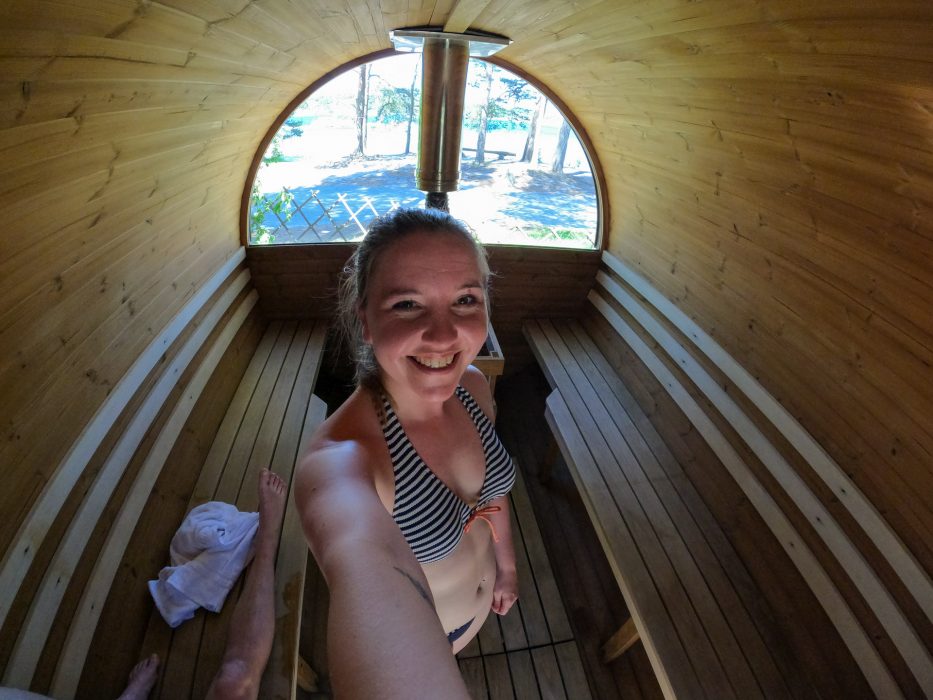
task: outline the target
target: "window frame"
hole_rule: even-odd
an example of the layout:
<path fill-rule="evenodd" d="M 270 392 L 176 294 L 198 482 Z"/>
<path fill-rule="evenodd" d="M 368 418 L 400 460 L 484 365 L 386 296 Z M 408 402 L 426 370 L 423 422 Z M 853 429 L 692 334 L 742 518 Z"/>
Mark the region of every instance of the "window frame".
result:
<path fill-rule="evenodd" d="M 248 248 L 274 248 L 276 244 L 259 246 L 249 242 L 249 218 L 251 190 L 263 158 L 274 137 L 289 116 L 313 93 L 338 76 L 367 63 L 396 55 L 405 55 L 393 48 L 387 48 L 357 57 L 325 73 L 296 95 L 278 115 L 260 141 L 249 168 L 241 198 L 240 225 L 240 237 L 241 245 Z M 608 242 L 610 216 L 608 192 L 602 167 L 595 148 L 582 124 L 560 97 L 539 79 L 497 55 L 481 59 L 508 71 L 525 80 L 548 98 L 572 127 L 582 146 L 593 174 L 597 203 L 596 246 L 591 250 L 604 251 Z M 487 245 L 507 245 L 511 247 L 548 248 L 552 246 L 537 246 L 525 244 L 483 244 Z M 283 247 L 328 245 L 319 243 L 281 245 Z"/>

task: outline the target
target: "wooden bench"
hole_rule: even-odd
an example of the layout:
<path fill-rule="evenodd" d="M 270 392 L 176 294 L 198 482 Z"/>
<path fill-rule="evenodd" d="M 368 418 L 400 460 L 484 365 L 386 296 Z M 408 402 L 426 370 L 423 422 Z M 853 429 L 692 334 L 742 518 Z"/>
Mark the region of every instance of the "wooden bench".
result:
<path fill-rule="evenodd" d="M 259 470 L 267 465 L 291 485 L 294 468 L 305 444 L 326 415 L 326 404 L 312 393 L 320 364 L 325 335 L 325 323 L 308 322 L 270 323 L 225 415 L 202 468 L 188 510 L 212 499 L 234 504 L 242 511 L 256 511 L 258 506 L 256 486 Z M 153 610 L 142 654 L 158 653 L 163 662 L 159 681 L 151 698 L 203 698 L 222 660 L 228 624 L 242 585 L 242 576 L 217 615 L 203 610 L 174 630 L 168 627 L 157 610 Z M 298 644 L 308 550 L 290 488 L 277 557 L 275 577 L 276 630 L 272 653 L 261 685 L 260 698 L 295 698 L 299 667 Z"/>
<path fill-rule="evenodd" d="M 553 391 L 547 400 L 546 418 L 574 478 L 632 616 L 607 645 L 607 656 L 620 653 L 640 637 L 666 697 L 807 697 L 813 694 L 790 658 L 771 611 L 713 515 L 601 348 L 626 346 L 656 378 L 719 460 L 718 469 L 731 476 L 799 571 L 877 697 L 904 696 L 869 634 L 873 621 L 859 618 L 840 593 L 840 586 L 856 586 L 923 689 L 931 687 L 930 658 L 902 610 L 894 605 L 880 578 L 841 529 L 833 515 L 798 476 L 779 447 L 765 436 L 764 419 L 798 451 L 853 515 L 921 605 L 931 599 L 929 583 L 861 493 L 783 408 L 706 334 L 623 263 L 605 252 L 585 324 L 575 320 L 527 320 L 524 333 Z M 739 440 L 761 463 L 810 523 L 794 523 L 743 458 L 733 440 Z M 836 582 L 798 530 L 809 524 L 845 569 L 850 581 Z M 715 380 L 686 346 L 692 342 L 695 353 L 725 376 Z M 702 406 L 681 382 L 689 381 L 710 404 Z M 732 394 L 754 405 L 761 414 L 747 414 Z M 728 438 L 718 425 L 728 423 L 734 432 Z M 683 380 L 670 366 L 684 370 Z"/>
<path fill-rule="evenodd" d="M 554 391 L 547 399 L 547 420 L 575 480 L 632 616 L 606 645 L 606 660 L 612 660 L 641 637 L 665 696 L 684 698 L 724 698 L 787 697 L 792 694 L 769 649 L 760 628 L 767 623 L 750 615 L 761 604 L 747 598 L 755 587 L 687 479 L 580 323 L 542 321 L 528 322 L 526 334 Z"/>
<path fill-rule="evenodd" d="M 506 157 L 514 157 L 516 153 L 488 149 L 484 149 L 484 154 L 494 154 L 497 156 L 497 160 L 502 160 Z M 474 148 L 461 147 L 462 152 L 471 152 L 475 154 L 478 150 Z"/>
<path fill-rule="evenodd" d="M 154 333 L 126 374 L 117 378 L 102 405 L 27 507 L 0 565 L 0 685 L 36 691 L 59 698 L 116 696 L 138 654 L 152 603 L 145 585 L 166 562 L 169 539 L 189 506 L 216 497 L 235 503 L 242 509 L 256 509 L 256 471 L 266 463 L 289 480 L 302 438 L 323 418 L 323 404 L 311 395 L 324 345 L 324 324 L 266 323 L 260 313 L 243 249 L 238 249 Z M 263 686 L 264 697 L 293 695 L 302 586 L 307 551 L 292 502 L 285 514 L 276 567 L 277 625 L 275 646 Z M 223 631 L 193 649 L 192 656 L 209 655 Z"/>

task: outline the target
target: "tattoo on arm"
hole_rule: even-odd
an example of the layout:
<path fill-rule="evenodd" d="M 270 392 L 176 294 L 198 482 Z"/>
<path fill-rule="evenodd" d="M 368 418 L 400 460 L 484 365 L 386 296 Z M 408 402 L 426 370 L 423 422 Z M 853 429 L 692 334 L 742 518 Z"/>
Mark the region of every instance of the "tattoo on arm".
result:
<path fill-rule="evenodd" d="M 412 577 L 409 573 L 398 567 L 392 567 L 409 580 L 426 602 L 433 607 L 433 603 L 429 594 L 421 584 L 421 583 Z"/>

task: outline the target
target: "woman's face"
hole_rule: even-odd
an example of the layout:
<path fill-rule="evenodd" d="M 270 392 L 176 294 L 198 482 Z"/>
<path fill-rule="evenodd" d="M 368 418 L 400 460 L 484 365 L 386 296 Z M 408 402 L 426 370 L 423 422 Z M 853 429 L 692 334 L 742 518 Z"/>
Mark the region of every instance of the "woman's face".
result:
<path fill-rule="evenodd" d="M 482 276 L 474 248 L 454 234 L 418 232 L 406 236 L 383 252 L 376 261 L 371 274 L 365 307 L 361 310 L 364 340 L 372 345 L 384 386 L 394 396 L 415 394 L 421 398 L 445 400 L 452 395 L 464 372 L 479 352 L 487 335 L 487 317 Z"/>

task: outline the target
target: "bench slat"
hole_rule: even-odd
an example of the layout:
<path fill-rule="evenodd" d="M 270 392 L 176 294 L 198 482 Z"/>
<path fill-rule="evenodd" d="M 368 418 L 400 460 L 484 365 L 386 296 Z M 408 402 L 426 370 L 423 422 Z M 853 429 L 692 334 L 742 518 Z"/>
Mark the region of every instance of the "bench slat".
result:
<path fill-rule="evenodd" d="M 646 620 L 664 620 L 668 614 L 651 578 L 645 568 L 634 540 L 620 517 L 610 517 L 616 508 L 609 490 L 596 466 L 596 462 L 559 393 L 554 392 L 547 399 L 546 418 L 565 457 L 581 497 L 605 551 L 611 568 L 628 607 L 640 631 L 643 644 L 655 670 L 659 684 L 667 697 L 703 698 L 699 681 L 680 640 L 669 620 L 664 624 L 647 624 Z M 669 666 L 677 673 L 668 672 Z"/>
<path fill-rule="evenodd" d="M 565 366 L 574 361 L 581 372 L 573 380 L 595 422 L 601 429 L 630 479 L 638 499 L 645 507 L 652 524 L 658 532 L 665 549 L 694 606 L 739 697 L 744 698 L 760 697 L 762 692 L 745 657 L 750 651 L 763 651 L 764 657 L 757 659 L 765 668 L 765 676 L 778 674 L 772 660 L 740 601 L 675 488 L 673 482 L 687 480 L 683 473 L 666 474 L 625 410 L 610 389 L 605 378 L 581 345 L 577 334 L 586 335 L 577 323 L 562 323 L 552 332 L 564 342 L 564 348 L 555 345 Z M 790 691 L 780 682 L 769 688 L 768 696 L 787 695 Z M 750 649 L 736 639 L 736 628 L 741 632 Z"/>
<path fill-rule="evenodd" d="M 237 435 L 238 430 L 265 365 L 275 345 L 276 335 L 267 327 L 243 375 L 214 438 L 189 502 L 189 511 L 194 507 L 213 500 L 225 465 Z"/>
<path fill-rule="evenodd" d="M 245 258 L 245 249 L 241 247 L 224 264 L 195 294 L 147 347 L 116 386 L 54 472 L 4 555 L 0 564 L 0 627 L 2 627 L 15 597 L 43 540 L 78 479 L 106 436 L 165 353 L 179 337 L 185 328 L 205 306 L 211 297 L 232 275 Z"/>
<path fill-rule="evenodd" d="M 556 580 L 545 549 L 543 539 L 532 506 L 521 469 L 516 469 L 516 484 L 511 494 L 511 501 L 521 532 L 537 591 L 541 601 L 552 642 L 560 642 L 573 639 L 573 634 L 567 614 L 557 586 Z"/>
<path fill-rule="evenodd" d="M 554 646 L 562 678 L 570 700 L 588 700 L 591 696 L 582 661 L 576 642 L 570 641 Z"/>
<path fill-rule="evenodd" d="M 739 643 L 749 660 L 766 696 L 777 697 L 787 692 L 787 684 L 794 686 L 794 694 L 800 697 L 813 697 L 813 690 L 799 683 L 799 674 L 794 673 L 789 679 L 777 669 L 771 650 L 783 653 L 783 642 L 777 639 L 762 600 L 750 575 L 706 505 L 666 444 L 586 330 L 574 323 L 570 327 L 579 346 L 603 381 L 595 387 L 616 423 L 646 469 L 675 521 L 689 524 L 678 528 L 698 562 L 728 618 Z M 667 481 L 674 491 L 663 488 Z M 689 526 L 692 520 L 696 527 Z"/>
<path fill-rule="evenodd" d="M 260 688 L 260 699 L 294 698 L 296 690 L 298 663 L 298 649 L 308 555 L 308 549 L 294 497 L 294 470 L 300 457 L 314 432 L 326 416 L 327 406 L 322 400 L 311 394 L 321 362 L 326 330 L 324 324 L 306 324 L 310 335 L 291 397 L 282 430 L 271 465 L 272 470 L 286 478 L 289 483 L 288 499 L 276 562 L 275 582 L 276 632 L 270 657 Z"/>
<path fill-rule="evenodd" d="M 6 670 L 3 682 L 15 687 L 29 687 L 44 647 L 72 578 L 103 511 L 134 455 L 167 398 L 174 390 L 180 378 L 236 298 L 249 281 L 249 274 L 245 270 L 226 289 L 219 300 L 207 311 L 201 325 L 185 342 L 157 380 L 102 466 L 57 548 L 30 606 Z M 71 694 L 77 681 L 73 676 L 74 671 L 81 672 L 69 661 L 70 666 L 56 694 Z M 147 459 L 142 478 L 148 473 L 158 474 L 161 469 L 160 455 L 156 454 Z M 163 426 L 159 435 L 160 447 L 172 441 L 173 426 Z M 186 394 L 172 417 L 182 416 L 186 406 L 194 406 Z M 120 540 L 120 534 L 108 536 L 108 549 L 117 546 Z M 69 632 L 69 640 L 65 645 L 78 643 L 73 632 Z M 192 378 L 188 387 L 194 387 L 196 383 Z"/>
<path fill-rule="evenodd" d="M 264 332 L 218 429 L 188 505 L 188 510 L 214 499 L 220 480 L 237 437 L 237 433 L 263 371 L 275 346 L 281 323 L 272 323 Z M 166 625 L 157 609 L 153 609 L 143 648 L 145 654 L 158 653 L 162 662 L 159 682 L 151 694 L 151 698 L 191 696 L 194 681 L 195 664 L 203 626 L 203 610 L 184 625 L 174 630 Z M 162 644 L 157 644 L 150 639 L 158 639 Z"/>
<path fill-rule="evenodd" d="M 311 391 L 320 361 L 324 329 L 322 323 L 314 336 L 317 347 L 310 347 L 315 322 L 289 322 L 283 324 L 239 432 L 253 435 L 253 421 L 259 420 L 259 426 L 249 450 L 249 441 L 244 442 L 245 468 L 242 459 L 229 459 L 218 493 L 218 500 L 224 500 L 222 488 L 236 489 L 235 504 L 240 511 L 254 511 L 259 507 L 256 486 L 260 470 L 267 466 L 279 466 L 278 472 L 290 485 L 297 457 L 301 432 L 311 398 Z M 230 622 L 243 582 L 242 578 L 219 615 L 206 615 L 197 660 L 193 697 L 204 697 L 221 663 L 226 644 Z M 306 553 L 303 533 L 299 532 L 298 558 Z M 281 627 L 278 631 L 293 635 L 297 645 L 298 626 L 291 631 Z M 283 528 L 280 537 L 280 553 L 288 531 Z M 294 656 L 290 673 L 297 670 Z M 294 684 L 290 684 L 289 696 L 294 690 Z M 300 619 L 293 618 L 293 622 L 300 626 Z M 277 557 L 276 571 L 281 567 Z"/>
<path fill-rule="evenodd" d="M 207 382 L 237 332 L 256 303 L 258 296 L 253 290 L 242 302 L 221 332 L 190 380 L 183 395 L 162 428 L 150 452 L 137 474 L 130 490 L 119 509 L 90 576 L 69 629 L 52 681 L 52 695 L 59 698 L 71 698 L 75 693 L 101 613 L 118 567 L 143 509 L 167 458 Z"/>
<path fill-rule="evenodd" d="M 851 580 L 869 605 L 891 641 L 911 668 L 921 687 L 928 696 L 933 696 L 933 657 L 879 576 L 829 511 L 779 451 L 726 392 L 656 319 L 651 316 L 621 285 L 601 271 L 597 276 L 598 283 L 637 320 L 678 364 L 736 431 L 793 501 L 850 576 Z"/>
<path fill-rule="evenodd" d="M 308 550 L 294 495 L 294 478 L 291 478 L 280 546 L 276 560 L 275 583 L 275 598 L 276 632 L 270 657 L 261 685 L 259 697 L 263 700 L 294 698 L 297 681 L 298 663 L 298 650 L 307 566 Z M 298 443 L 300 447 L 291 461 L 299 457 L 312 434 L 326 417 L 327 405 L 320 399 L 313 395 L 308 406 L 307 415 Z M 273 470 L 281 474 L 287 472 L 284 460 L 273 460 Z"/>
<path fill-rule="evenodd" d="M 614 503 L 602 516 L 606 518 L 621 518 L 637 545 L 641 558 L 624 567 L 624 575 L 631 576 L 635 566 L 645 567 L 655 581 L 668 613 L 661 618 L 644 620 L 650 626 L 673 625 L 701 683 L 711 698 L 735 697 L 722 664 L 708 638 L 706 624 L 713 627 L 714 641 L 723 646 L 741 662 L 743 658 L 722 620 L 694 563 L 636 460 L 593 391 L 588 379 L 549 320 L 538 323 L 540 335 L 535 342 L 544 361 L 549 363 L 558 388 L 599 469 L 599 473 L 610 490 Z M 738 666 L 748 678 L 734 672 L 743 697 L 760 697 L 760 692 L 746 667 Z M 633 588 L 634 602 L 638 607 L 641 586 Z M 682 578 L 687 578 L 692 587 L 685 587 Z"/>
<path fill-rule="evenodd" d="M 300 449 L 323 418 L 327 408 L 312 392 L 322 358 L 327 325 L 320 322 L 270 322 L 239 385 L 218 430 L 192 496 L 190 508 L 212 499 L 234 503 L 240 510 L 255 511 L 258 505 L 255 485 L 260 468 L 268 465 L 290 483 Z M 193 618 L 166 636 L 167 626 L 154 609 L 144 647 L 145 652 L 160 651 L 164 660 L 162 678 L 152 697 L 203 697 L 223 658 L 229 621 L 242 587 L 242 577 L 230 594 L 221 612 L 215 615 L 199 610 Z M 307 549 L 292 497 L 288 499 L 276 562 L 276 635 L 260 693 L 262 698 L 294 697 Z"/>
<path fill-rule="evenodd" d="M 274 443 L 263 439 L 264 432 L 274 440 L 281 426 L 287 397 L 301 356 L 292 350 L 296 329 L 296 323 L 272 322 L 267 332 L 276 336 L 275 343 L 261 374 L 242 421 L 220 477 L 214 500 L 235 504 L 238 510 L 249 512 L 257 510 L 256 486 L 259 469 L 271 459 Z M 193 667 L 192 698 L 204 697 L 221 663 L 231 617 L 243 583 L 242 575 L 219 613 L 210 615 L 200 609 L 194 618 L 183 625 L 201 629 L 196 646 L 176 650 L 176 641 L 171 645 L 175 662 Z M 185 640 L 190 643 L 192 638 L 186 635 Z"/>
<path fill-rule="evenodd" d="M 885 557 L 926 613 L 928 618 L 933 619 L 933 581 L 904 546 L 894 531 L 845 472 L 779 401 L 697 324 L 633 270 L 605 250 L 601 258 L 616 275 L 647 300 L 694 343 L 755 405 L 807 461 L 838 499 L 852 514 L 875 544 L 879 553 Z"/>
<path fill-rule="evenodd" d="M 896 698 L 903 696 L 891 673 L 854 614 L 816 557 L 771 496 L 752 473 L 732 446 L 705 412 L 664 364 L 605 299 L 591 291 L 589 298 L 623 340 L 627 343 L 657 378 L 671 397 L 680 407 L 738 484 L 785 549 L 837 628 L 843 640 L 858 663 L 871 686 L 879 697 Z"/>

